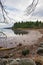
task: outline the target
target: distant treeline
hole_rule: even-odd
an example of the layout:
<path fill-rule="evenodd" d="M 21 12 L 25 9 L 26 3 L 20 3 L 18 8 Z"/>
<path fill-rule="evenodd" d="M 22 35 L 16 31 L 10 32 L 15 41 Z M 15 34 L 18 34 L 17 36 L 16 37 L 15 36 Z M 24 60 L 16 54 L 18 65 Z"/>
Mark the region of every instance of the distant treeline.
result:
<path fill-rule="evenodd" d="M 43 28 L 43 22 L 37 20 L 37 21 L 32 22 L 34 21 L 27 21 L 25 22 L 21 21 L 23 22 L 18 22 L 14 23 L 13 27 L 11 28 Z"/>

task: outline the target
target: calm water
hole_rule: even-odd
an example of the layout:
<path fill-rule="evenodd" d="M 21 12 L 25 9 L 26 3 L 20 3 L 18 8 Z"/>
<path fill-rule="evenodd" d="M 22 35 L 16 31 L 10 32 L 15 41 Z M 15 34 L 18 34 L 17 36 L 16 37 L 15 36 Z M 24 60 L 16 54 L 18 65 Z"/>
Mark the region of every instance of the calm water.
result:
<path fill-rule="evenodd" d="M 18 35 L 21 36 L 19 35 L 24 35 L 29 33 L 26 31 L 17 30 L 7 29 L 0 29 L 0 36 L 2 35 L 1 31 L 2 32 L 8 37 L 14 37 Z"/>
<path fill-rule="evenodd" d="M 10 48 L 16 46 L 21 43 L 22 44 L 24 45 L 36 43 L 38 39 L 42 37 L 42 35 L 39 31 L 31 30 L 24 31 L 18 30 L 14 30 L 14 31 L 10 29 L 0 29 L 0 47 L 5 47 Z M 4 34 L 1 33 L 2 31 L 3 33 Z"/>
<path fill-rule="evenodd" d="M 19 38 L 21 36 L 29 34 L 27 33 L 29 32 L 19 30 L 15 30 L 7 29 L 0 29 L 0 47 L 11 47 L 13 46 L 9 44 L 15 43 L 14 44 L 16 43 L 16 37 Z M 15 42 L 14 40 L 15 37 Z"/>
<path fill-rule="evenodd" d="M 13 34 L 15 33 L 10 29 L 0 29 L 0 32 L 2 32 L 8 37 L 12 37 L 16 35 L 17 34 Z"/>

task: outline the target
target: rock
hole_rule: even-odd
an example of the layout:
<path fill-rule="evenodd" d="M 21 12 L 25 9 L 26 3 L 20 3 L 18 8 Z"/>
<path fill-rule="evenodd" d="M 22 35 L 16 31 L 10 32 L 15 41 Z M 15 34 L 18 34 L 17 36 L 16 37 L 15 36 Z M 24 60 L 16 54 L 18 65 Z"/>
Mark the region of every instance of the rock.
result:
<path fill-rule="evenodd" d="M 26 58 L 22 58 L 20 61 L 19 65 L 36 65 L 34 61 L 31 59 Z"/>
<path fill-rule="evenodd" d="M 5 59 L 0 59 L 0 65 L 6 65 L 7 64 L 7 60 Z"/>
<path fill-rule="evenodd" d="M 14 59 L 10 59 L 12 58 L 8 59 L 0 59 L 0 65 L 35 65 L 35 62 L 31 59 L 26 58 L 18 59 L 20 58 Z"/>
<path fill-rule="evenodd" d="M 43 55 L 43 47 L 42 49 L 41 47 L 37 49 L 37 54 L 41 55 L 42 57 Z"/>
<path fill-rule="evenodd" d="M 9 59 L 8 61 L 10 65 L 18 65 L 18 61 L 17 63 L 16 59 Z"/>

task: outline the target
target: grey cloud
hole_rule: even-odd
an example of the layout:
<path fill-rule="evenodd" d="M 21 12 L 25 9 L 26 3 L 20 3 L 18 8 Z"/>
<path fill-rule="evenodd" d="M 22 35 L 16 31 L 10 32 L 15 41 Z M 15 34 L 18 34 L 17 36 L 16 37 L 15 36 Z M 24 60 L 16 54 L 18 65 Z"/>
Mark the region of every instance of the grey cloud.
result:
<path fill-rule="evenodd" d="M 13 11 L 14 14 L 16 10 L 18 13 L 15 17 L 17 20 L 17 16 L 22 14 L 19 12 L 22 11 L 23 12 L 28 5 L 33 1 L 31 0 L 4 0 L 4 7 L 5 6 L 7 6 L 6 10 L 8 7 L 8 11 L 10 8 L 10 11 Z M 36 17 L 37 18 L 38 17 L 42 18 L 40 17 L 43 17 L 43 0 L 39 0 L 39 2 L 34 12 L 32 13 L 31 18 Z M 10 13 L 11 13 L 12 12 L 10 12 Z M 12 15 L 13 17 L 13 14 Z M 19 20 L 19 17 L 18 18 Z M 23 17 L 22 16 L 22 18 L 23 18 Z M 26 17 L 25 16 L 25 18 L 26 18 Z M 3 0 L 2 0 L 2 1 L 3 1 Z"/>

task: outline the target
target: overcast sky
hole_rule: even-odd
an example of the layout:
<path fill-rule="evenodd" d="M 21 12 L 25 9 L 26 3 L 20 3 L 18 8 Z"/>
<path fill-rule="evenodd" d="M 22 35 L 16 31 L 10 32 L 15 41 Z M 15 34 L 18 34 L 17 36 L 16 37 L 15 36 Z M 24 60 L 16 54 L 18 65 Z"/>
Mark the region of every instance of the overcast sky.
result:
<path fill-rule="evenodd" d="M 14 19 L 16 21 L 12 21 L 14 22 L 24 20 L 42 20 L 43 22 L 43 0 L 39 0 L 38 4 L 35 10 L 31 15 L 27 16 L 23 16 L 24 12 L 24 10 L 25 10 L 27 6 L 31 4 L 33 0 L 2 0 L 3 3 L 5 8 L 8 13 L 8 15 L 9 17 Z M 1 20 L 1 16 L 0 14 L 0 18 Z M 1 13 L 1 9 L 0 11 Z"/>

